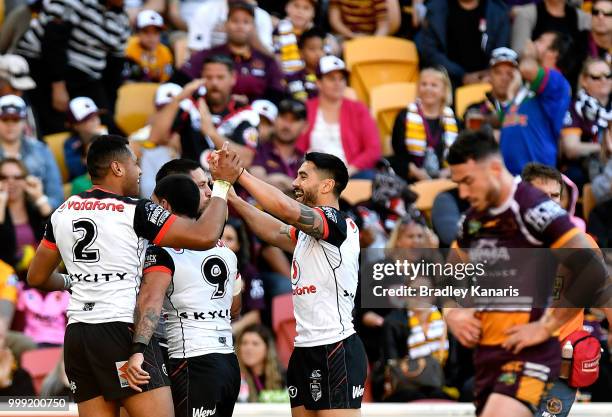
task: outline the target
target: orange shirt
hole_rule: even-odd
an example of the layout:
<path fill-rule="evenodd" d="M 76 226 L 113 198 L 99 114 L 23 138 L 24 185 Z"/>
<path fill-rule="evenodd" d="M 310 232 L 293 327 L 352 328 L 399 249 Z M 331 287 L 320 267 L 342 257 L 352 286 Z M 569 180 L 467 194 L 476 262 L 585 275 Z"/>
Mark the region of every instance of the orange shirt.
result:
<path fill-rule="evenodd" d="M 169 48 L 160 43 L 154 51 L 147 51 L 142 48 L 138 36 L 133 36 L 127 41 L 126 52 L 126 57 L 137 63 L 142 68 L 143 74 L 141 81 L 157 82 L 162 83 L 167 81 L 172 74 L 173 62 L 173 57 Z"/>

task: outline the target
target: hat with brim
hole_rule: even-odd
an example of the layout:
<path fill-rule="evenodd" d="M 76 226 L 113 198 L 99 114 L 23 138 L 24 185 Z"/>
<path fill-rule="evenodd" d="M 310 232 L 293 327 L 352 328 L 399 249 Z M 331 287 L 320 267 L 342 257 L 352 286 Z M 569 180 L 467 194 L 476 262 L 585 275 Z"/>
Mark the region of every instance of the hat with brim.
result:
<path fill-rule="evenodd" d="M 68 108 L 67 116 L 69 122 L 73 124 L 77 123 L 81 123 L 89 119 L 94 116 L 102 113 L 103 111 L 99 109 L 95 103 L 91 98 L 87 97 L 76 97 L 70 101 Z"/>
<path fill-rule="evenodd" d="M 346 77 L 348 74 L 348 70 L 347 72 L 346 66 L 343 60 L 333 55 L 328 55 L 330 56 L 325 56 L 320 59 L 319 64 L 317 68 L 317 77 L 319 78 L 323 76 L 331 73 L 335 71 L 341 71 Z"/>
<path fill-rule="evenodd" d="M 26 60 L 18 55 L 8 54 L 0 57 L 0 77 L 6 79 L 13 88 L 17 90 L 24 91 L 34 89 L 36 85 L 35 81 L 29 76 L 29 66 Z"/>
<path fill-rule="evenodd" d="M 0 97 L 0 119 L 25 119 L 27 116 L 27 108 L 26 104 L 23 99 L 17 96 L 13 95 L 8 95 Z"/>

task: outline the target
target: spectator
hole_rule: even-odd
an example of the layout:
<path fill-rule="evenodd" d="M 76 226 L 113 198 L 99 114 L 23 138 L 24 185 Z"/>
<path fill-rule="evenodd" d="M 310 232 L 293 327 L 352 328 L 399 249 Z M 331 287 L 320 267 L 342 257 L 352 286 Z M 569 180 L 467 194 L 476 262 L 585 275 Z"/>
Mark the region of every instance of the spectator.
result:
<path fill-rule="evenodd" d="M 258 113 L 260 120 L 258 127 L 259 137 L 259 143 L 262 144 L 269 141 L 274 133 L 274 126 L 278 113 L 276 105 L 268 100 L 256 100 L 251 105 L 252 109 Z"/>
<path fill-rule="evenodd" d="M 172 54 L 169 48 L 161 43 L 161 33 L 164 29 L 164 20 L 158 13 L 152 10 L 143 10 L 138 15 L 136 21 L 136 35 L 130 38 L 127 43 L 126 52 L 127 63 L 124 77 L 131 81 L 163 83 L 167 81 L 172 74 L 173 68 L 173 59 Z"/>
<path fill-rule="evenodd" d="M 64 142 L 64 158 L 69 175 L 70 181 L 88 172 L 85 164 L 83 158 L 86 153 L 83 148 L 90 143 L 95 136 L 107 133 L 102 126 L 99 115 L 101 112 L 90 97 L 78 97 L 70 100 L 68 111 L 68 122 L 73 135 Z"/>
<path fill-rule="evenodd" d="M 15 271 L 9 264 L 4 261 L 0 260 L 0 325 L 5 331 L 11 327 L 15 311 L 15 306 L 17 301 L 19 281 Z"/>
<path fill-rule="evenodd" d="M 23 288 L 19 295 L 17 306 L 17 310 L 24 314 L 25 321 L 24 334 L 29 337 L 37 343 L 39 348 L 45 347 L 62 346 L 67 322 L 66 317 L 66 312 L 70 298 L 70 294 L 66 291 L 43 292 L 33 288 Z"/>
<path fill-rule="evenodd" d="M 274 51 L 279 61 L 284 74 L 290 74 L 303 70 L 304 64 L 300 57 L 298 45 L 298 39 L 304 32 L 312 27 L 316 9 L 317 0 L 291 0 L 287 2 L 286 9 L 287 17 L 279 22 L 273 34 L 274 42 Z"/>
<path fill-rule="evenodd" d="M 446 166 L 446 153 L 458 134 L 458 129 L 454 114 L 450 106 L 452 102 L 452 88 L 450 80 L 445 70 L 441 68 L 428 68 L 421 71 L 417 91 L 417 101 L 408 104 L 407 108 L 399 112 L 395 120 L 392 135 L 392 144 L 394 151 L 394 160 L 395 170 L 401 177 L 411 181 L 415 181 L 449 176 L 449 171 Z"/>
<path fill-rule="evenodd" d="M 7 54 L 0 57 L 0 96 L 11 95 L 22 97 L 28 94 L 28 92 L 36 87 L 34 80 L 30 77 L 29 66 L 26 60 L 19 55 Z M 35 116 L 31 106 L 26 101 L 27 107 L 27 114 L 25 134 L 32 137 L 38 137 L 38 133 L 36 123 Z"/>
<path fill-rule="evenodd" d="M 546 165 L 555 166 L 557 161 L 557 143 L 564 117 L 569 105 L 570 97 L 570 85 L 560 72 L 548 66 L 548 59 L 543 59 L 543 54 L 550 55 L 545 51 L 537 51 L 535 47 L 530 41 L 523 52 L 523 57 L 519 67 L 522 77 L 528 84 L 522 86 L 517 92 L 512 94 L 513 98 L 511 104 L 503 109 L 504 116 L 500 139 L 500 146 L 505 164 L 510 172 L 514 175 L 519 175 L 526 162 L 539 162 Z"/>
<path fill-rule="evenodd" d="M 191 82 L 158 113 L 153 122 L 150 139 L 152 143 L 164 145 L 169 143 L 171 131 L 179 134 L 183 158 L 199 161 L 205 169 L 208 165 L 207 156 L 215 149 L 220 149 L 225 141 L 230 141 L 241 157 L 245 166 L 249 166 L 253 158 L 258 140 L 257 126 L 259 122 L 259 116 L 248 106 L 241 105 L 232 98 L 231 92 L 236 82 L 236 71 L 233 60 L 224 55 L 213 55 L 206 58 L 202 71 L 203 80 L 198 79 Z M 199 89 L 204 85 L 206 91 Z"/>
<path fill-rule="evenodd" d="M 604 138 L 602 144 L 602 153 L 603 171 L 592 180 L 592 191 L 595 198 L 598 203 L 602 203 L 612 198 L 612 131 L 609 127 L 605 132 Z"/>
<path fill-rule="evenodd" d="M 273 25 L 270 15 L 262 9 L 253 1 L 227 0 L 207 0 L 188 16 L 193 16 L 188 25 L 189 30 L 188 37 L 188 48 L 193 52 L 211 49 L 224 44 L 228 42 L 228 29 L 226 21 L 229 17 L 229 13 L 235 2 L 235 7 L 251 7 L 254 17 L 254 27 L 250 28 L 248 41 L 251 46 L 265 53 L 271 53 L 273 49 Z"/>
<path fill-rule="evenodd" d="M 45 144 L 33 138 L 24 135 L 25 125 L 25 120 L 27 113 L 25 102 L 19 97 L 12 95 L 0 97 L 0 160 L 9 157 L 21 160 L 29 172 L 42 181 L 44 194 L 48 197 L 51 207 L 56 209 L 63 201 L 63 193 L 61 179 L 58 167 L 51 152 Z"/>
<path fill-rule="evenodd" d="M 301 102 L 294 99 L 285 99 L 279 105 L 279 114 L 275 122 L 274 131 L 271 141 L 260 145 L 257 150 L 250 172 L 254 175 L 271 184 L 288 194 L 293 190 L 293 182 L 297 176 L 297 172 L 302 162 L 304 154 L 296 148 L 295 143 L 306 127 L 306 106 Z"/>
<path fill-rule="evenodd" d="M 509 105 L 510 99 L 510 86 L 518 75 L 518 55 L 512 50 L 508 48 L 502 47 L 493 50 L 489 64 L 489 74 L 492 87 L 491 91 L 487 93 L 483 101 L 470 105 L 463 117 L 466 128 L 476 130 L 480 128 L 484 128 L 493 130 L 495 137 L 499 139 L 500 130 L 503 119 L 503 109 Z"/>
<path fill-rule="evenodd" d="M 43 193 L 41 180 L 28 174 L 27 170 L 22 162 L 13 158 L 5 158 L 0 163 L 0 221 L 0 258 L 14 267 L 21 274 L 25 275 L 37 247 L 43 236 L 45 221 L 52 211 L 48 199 Z"/>
<path fill-rule="evenodd" d="M 386 0 L 360 0 L 356 1 L 344 0 L 331 0 L 329 7 L 329 21 L 333 31 L 345 39 L 352 39 L 363 35 L 387 36 L 392 34 L 391 29 L 392 29 L 391 20 L 397 20 L 398 16 L 390 16 Z M 395 12 L 399 14 L 399 7 Z"/>
<path fill-rule="evenodd" d="M 440 242 L 440 247 L 449 248 L 457 237 L 459 221 L 462 215 L 469 207 L 469 203 L 465 200 L 460 198 L 457 187 L 455 189 L 437 194 L 434 200 L 431 213 L 431 218 L 433 230 L 439 238 Z"/>
<path fill-rule="evenodd" d="M 7 346 L 7 337 L 6 330 L 0 326 L 0 396 L 31 396 L 35 395 L 32 379 L 29 373 L 19 366 L 12 352 Z"/>
<path fill-rule="evenodd" d="M 242 101 L 251 101 L 264 97 L 274 102 L 278 101 L 284 94 L 284 88 L 281 84 L 282 78 L 282 73 L 275 59 L 251 47 L 249 41 L 254 28 L 254 8 L 245 2 L 230 3 L 226 25 L 227 33 L 227 43 L 205 50 L 200 51 L 191 56 L 190 60 L 183 66 L 175 80 L 189 80 L 199 77 L 202 71 L 203 64 L 207 58 L 216 55 L 228 55 L 234 63 L 236 70 L 236 82 L 232 92 L 237 95 L 244 96 Z"/>
<path fill-rule="evenodd" d="M 129 21 L 131 25 L 135 24 L 139 13 L 144 10 L 151 10 L 156 12 L 160 14 L 164 14 L 167 6 L 166 0 L 124 0 L 124 4 L 125 10 L 129 18 Z"/>
<path fill-rule="evenodd" d="M 14 51 L 18 41 L 29 28 L 31 19 L 38 14 L 42 10 L 43 0 L 27 0 L 8 13 L 7 13 L 0 32 L 0 54 L 3 54 Z"/>
<path fill-rule="evenodd" d="M 227 247 L 235 253 L 238 259 L 238 270 L 243 281 L 241 318 L 232 322 L 232 328 L 233 334 L 241 334 L 244 329 L 252 325 L 261 323 L 262 316 L 261 311 L 266 309 L 264 288 L 262 280 L 258 271 L 251 261 L 250 250 L 246 228 L 243 222 L 239 219 L 230 217 L 224 228 L 221 239 L 226 247 Z"/>
<path fill-rule="evenodd" d="M 587 232 L 595 238 L 599 246 L 603 248 L 609 248 L 612 244 L 612 216 L 609 215 L 612 211 L 612 132 L 609 128 L 605 133 L 604 144 L 605 144 L 604 155 L 607 159 L 604 171 L 593 180 L 592 184 L 592 188 L 597 204 L 593 209 L 588 217 Z"/>
<path fill-rule="evenodd" d="M 565 0 L 543 0 L 542 2 L 523 5 L 513 8 L 514 19 L 512 29 L 512 49 L 516 51 L 520 54 L 525 46 L 527 40 L 535 40 L 544 33 L 553 31 L 564 33 L 577 41 L 582 37 L 581 32 L 590 29 L 591 25 L 591 16 L 571 4 Z"/>
<path fill-rule="evenodd" d="M 488 61 L 492 51 L 497 48 L 508 46 L 510 34 L 510 21 L 507 5 L 501 0 L 431 0 L 427 5 L 426 22 L 415 39 L 423 65 L 427 66 L 442 65 L 447 69 L 454 86 L 483 82 L 486 78 Z"/>
<path fill-rule="evenodd" d="M 88 190 L 92 188 L 93 184 L 90 176 L 88 172 L 86 172 L 81 175 L 74 178 L 70 183 L 70 195 L 75 195 Z M 81 147 L 81 164 L 86 165 L 86 160 L 87 152 L 91 143 L 90 141 Z M 142 159 L 141 162 L 142 165 Z"/>
<path fill-rule="evenodd" d="M 117 90 L 121 82 L 125 45 L 130 32 L 128 17 L 123 10 L 123 0 L 86 0 L 76 3 L 63 0 L 44 3 L 42 11 L 31 23 L 30 28 L 18 42 L 15 53 L 24 56 L 28 61 L 32 75 L 38 86 L 31 94 L 31 100 L 39 118 L 40 128 L 43 135 L 64 130 L 64 113 L 67 109 L 70 97 L 86 96 L 92 98 L 100 108 L 109 109 L 102 121 L 113 131 L 113 113 Z"/>
<path fill-rule="evenodd" d="M 589 56 L 602 58 L 610 65 L 612 65 L 612 56 L 609 51 L 612 47 L 612 0 L 593 0 L 591 13 L 592 17 L 592 25 L 590 35 L 588 41 L 588 50 Z"/>
<path fill-rule="evenodd" d="M 238 336 L 236 344 L 236 351 L 240 366 L 242 379 L 240 392 L 238 398 L 238 402 L 260 402 L 266 392 L 284 390 L 284 383 L 276 353 L 273 336 L 267 328 L 261 325 L 256 324 L 248 327 Z"/>
<path fill-rule="evenodd" d="M 561 164 L 562 170 L 580 189 L 598 174 L 600 169 L 600 157 L 605 131 L 612 116 L 609 97 L 612 90 L 612 75 L 610 67 L 605 61 L 599 58 L 589 58 L 585 61 L 580 77 L 580 84 L 581 88 L 578 92 L 576 98 L 571 104 L 565 117 L 560 144 L 563 157 Z"/>
<path fill-rule="evenodd" d="M 559 32 L 545 32 L 534 41 L 539 60 L 544 68 L 554 68 L 561 72 L 570 83 L 573 86 L 577 80 L 578 72 L 580 71 L 579 64 L 582 60 L 576 57 L 577 52 L 575 48 L 575 42 L 569 35 Z"/>
<path fill-rule="evenodd" d="M 317 85 L 319 90 L 319 97 L 308 100 L 306 105 L 308 129 L 296 142 L 296 147 L 303 152 L 315 151 L 328 153 L 337 156 L 347 164 L 349 175 L 355 178 L 372 178 L 374 165 L 381 158 L 381 144 L 377 127 L 368 110 L 362 103 L 344 98 L 347 82 L 347 72 L 344 62 L 335 56 L 326 56 L 321 59 L 319 64 Z"/>
<path fill-rule="evenodd" d="M 317 84 L 317 71 L 318 65 L 322 57 L 325 56 L 325 42 L 326 36 L 324 32 L 317 28 L 312 28 L 301 35 L 298 41 L 298 46 L 300 53 L 300 57 L 304 65 L 302 69 L 296 72 L 289 74 L 285 74 L 285 79 L 289 93 L 295 98 L 304 101 L 307 99 L 315 97 L 318 93 Z"/>

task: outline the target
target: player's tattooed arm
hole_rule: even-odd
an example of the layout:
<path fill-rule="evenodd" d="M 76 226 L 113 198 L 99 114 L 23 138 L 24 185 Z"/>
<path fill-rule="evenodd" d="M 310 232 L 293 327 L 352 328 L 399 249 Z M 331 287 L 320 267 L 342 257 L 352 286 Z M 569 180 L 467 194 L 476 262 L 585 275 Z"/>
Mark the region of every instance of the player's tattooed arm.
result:
<path fill-rule="evenodd" d="M 134 343 L 142 343 L 148 345 L 158 323 L 161 311 L 156 311 L 156 309 L 151 307 L 146 307 L 142 312 L 137 304 L 135 311 L 135 317 L 136 328 L 133 340 Z"/>
<path fill-rule="evenodd" d="M 298 220 L 292 225 L 295 227 L 305 233 L 317 239 L 323 238 L 324 233 L 324 221 L 321 214 L 319 212 L 312 208 L 302 204 L 300 204 L 300 214 Z"/>
<path fill-rule="evenodd" d="M 139 343 L 148 344 L 158 324 L 164 297 L 172 276 L 167 273 L 159 272 L 144 273 L 141 284 L 134 315 L 135 331 L 133 339 L 133 343 Z"/>

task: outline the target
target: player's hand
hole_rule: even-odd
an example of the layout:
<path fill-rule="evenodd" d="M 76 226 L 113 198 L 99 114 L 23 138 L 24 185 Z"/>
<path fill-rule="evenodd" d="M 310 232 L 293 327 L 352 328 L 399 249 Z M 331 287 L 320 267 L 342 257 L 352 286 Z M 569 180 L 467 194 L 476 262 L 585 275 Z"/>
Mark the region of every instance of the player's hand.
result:
<path fill-rule="evenodd" d="M 508 337 L 502 344 L 502 347 L 513 352 L 513 354 L 517 354 L 526 347 L 537 345 L 547 340 L 551 337 L 551 332 L 539 321 L 514 326 L 506 330 Z"/>
<path fill-rule="evenodd" d="M 479 341 L 481 333 L 481 323 L 479 319 L 474 316 L 474 311 L 470 309 L 454 308 L 444 312 L 444 317 L 449 329 L 462 345 L 468 348 L 474 348 Z"/>
<path fill-rule="evenodd" d="M 128 367 L 126 372 L 127 376 L 128 383 L 131 388 L 138 392 L 143 392 L 139 385 L 147 384 L 150 379 L 150 374 L 142 369 L 142 365 L 144 361 L 144 355 L 141 353 L 134 353 L 130 358 L 128 362 Z"/>
<path fill-rule="evenodd" d="M 32 175 L 28 175 L 25 179 L 25 191 L 32 201 L 36 201 L 36 200 L 44 195 L 43 190 L 43 186 L 42 181 L 38 178 Z"/>
<path fill-rule="evenodd" d="M 197 104 L 201 119 L 201 130 L 204 135 L 210 136 L 216 131 L 209 108 L 204 98 L 199 98 Z"/>
<path fill-rule="evenodd" d="M 242 172 L 243 168 L 240 159 L 235 151 L 229 149 L 229 143 L 225 142 L 221 150 L 215 152 L 209 161 L 210 168 L 213 179 L 218 180 L 223 180 L 233 184 L 238 178 Z"/>

